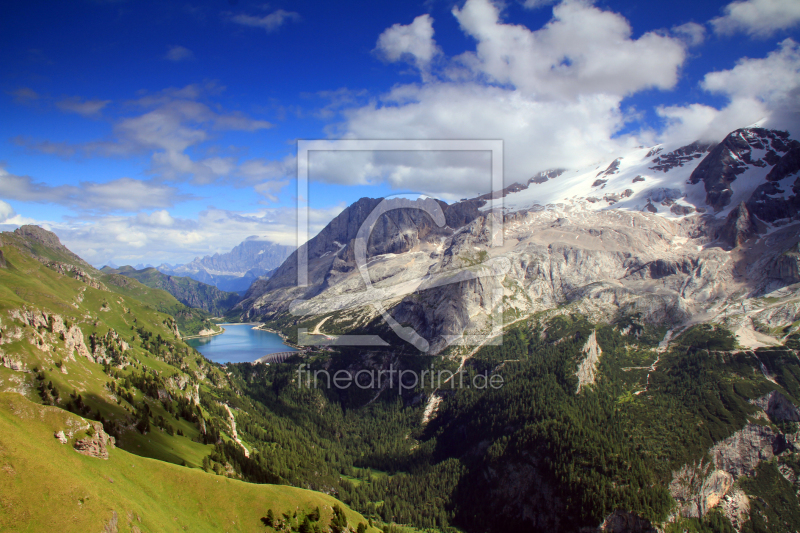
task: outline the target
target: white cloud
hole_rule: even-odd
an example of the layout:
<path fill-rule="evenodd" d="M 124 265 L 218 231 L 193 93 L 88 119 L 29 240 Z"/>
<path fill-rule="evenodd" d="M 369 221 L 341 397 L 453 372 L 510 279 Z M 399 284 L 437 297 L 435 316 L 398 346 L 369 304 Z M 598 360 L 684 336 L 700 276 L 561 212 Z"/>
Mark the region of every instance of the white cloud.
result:
<path fill-rule="evenodd" d="M 128 178 L 122 178 L 103 183 L 93 182 L 82 182 L 78 185 L 65 185 L 53 186 L 40 182 L 35 182 L 30 176 L 17 176 L 0 167 L 0 197 L 27 202 L 58 204 L 85 211 L 106 212 L 120 211 L 133 212 L 148 208 L 169 207 L 180 201 L 190 199 L 191 195 L 181 194 L 176 188 L 162 184 Z"/>
<path fill-rule="evenodd" d="M 766 58 L 761 59 L 741 58 L 733 69 L 708 73 L 701 84 L 705 90 L 727 95 L 733 98 L 751 98 L 767 102 L 771 102 L 783 98 L 786 94 L 800 85 L 800 45 L 791 39 L 786 39 L 780 44 L 778 49 L 768 54 Z"/>
<path fill-rule="evenodd" d="M 156 211 L 148 215 L 120 216 L 111 215 L 88 217 L 57 223 L 35 222 L 55 232 L 66 246 L 92 264 L 103 264 L 110 260 L 120 265 L 129 264 L 167 262 L 173 264 L 186 263 L 199 256 L 229 252 L 233 247 L 251 236 L 285 245 L 296 245 L 296 211 L 292 208 L 265 209 L 250 213 L 236 212 L 211 207 L 192 218 L 175 218 L 165 211 Z M 344 209 L 344 205 L 337 205 L 327 209 L 312 209 L 309 215 L 309 232 L 312 237 Z"/>
<path fill-rule="evenodd" d="M 487 0 L 467 0 L 463 7 L 452 11 L 465 34 L 475 39 L 475 50 L 432 63 L 430 76 L 421 83 L 398 85 L 375 102 L 342 111 L 345 121 L 337 131 L 340 137 L 358 139 L 503 139 L 506 183 L 525 182 L 533 174 L 546 168 L 583 166 L 616 155 L 642 142 L 636 137 L 617 134 L 631 118 L 620 107 L 625 96 L 647 88 L 671 89 L 675 84 L 686 54 L 686 43 L 681 39 L 651 32 L 634 39 L 630 25 L 621 15 L 601 10 L 585 2 L 568 1 L 553 7 L 553 19 L 538 30 L 502 22 L 499 8 Z M 384 154 L 386 153 L 317 154 L 310 167 L 310 178 L 337 184 L 388 183 L 395 189 L 455 199 L 490 191 L 487 154 L 445 153 Z"/>
<path fill-rule="evenodd" d="M 524 26 L 501 23 L 499 9 L 487 0 L 468 0 L 462 9 L 455 8 L 453 12 L 464 32 L 477 40 L 476 53 L 468 52 L 459 57 L 462 64 L 476 74 L 486 75 L 493 82 L 512 85 L 517 89 L 541 98 L 562 99 L 587 94 L 608 94 L 624 96 L 646 88 L 671 89 L 677 81 L 679 68 L 685 59 L 685 45 L 677 39 L 649 31 L 636 40 L 631 38 L 631 27 L 625 18 L 615 13 L 601 10 L 585 2 L 569 0 L 554 7 L 552 20 L 541 29 L 533 31 Z"/>
<path fill-rule="evenodd" d="M 416 17 L 410 25 L 395 24 L 386 30 L 379 36 L 376 47 L 376 51 L 389 62 L 395 62 L 401 60 L 407 60 L 423 71 L 427 70 L 428 66 L 432 60 L 440 51 L 434 40 L 433 20 L 428 14 Z"/>
<path fill-rule="evenodd" d="M 288 21 L 299 21 L 301 17 L 298 13 L 286 11 L 282 9 L 278 9 L 272 13 L 262 17 L 243 14 L 231 15 L 231 20 L 236 23 L 245 26 L 262 28 L 268 32 L 272 32 L 276 30 Z"/>
<path fill-rule="evenodd" d="M 185 47 L 178 45 L 170 46 L 165 56 L 165 59 L 175 62 L 179 62 L 185 60 L 193 59 L 194 55 L 192 51 Z"/>
<path fill-rule="evenodd" d="M 172 227 L 175 223 L 175 219 L 171 216 L 167 210 L 158 210 L 149 214 L 143 213 L 136 214 L 136 221 L 140 224 L 151 226 Z"/>
<path fill-rule="evenodd" d="M 266 181 L 258 184 L 254 187 L 255 191 L 263 196 L 268 202 L 277 202 L 278 200 L 276 194 L 282 190 L 289 183 L 288 180 L 278 180 L 276 181 Z"/>
<path fill-rule="evenodd" d="M 697 46 L 703 43 L 705 39 L 705 35 L 706 31 L 705 26 L 694 22 L 689 22 L 672 28 L 672 33 L 681 39 L 685 41 L 688 46 Z"/>
<path fill-rule="evenodd" d="M 144 95 L 136 100 L 127 103 L 124 109 L 142 110 L 138 113 L 118 118 L 114 124 L 110 138 L 78 144 L 71 144 L 63 142 L 36 141 L 20 137 L 14 139 L 15 143 L 35 151 L 65 157 L 80 153 L 87 156 L 127 157 L 142 154 L 151 154 L 151 172 L 171 180 L 190 178 L 196 183 L 203 184 L 222 179 L 231 179 L 239 175 L 238 163 L 235 157 L 216 156 L 201 158 L 192 158 L 187 151 L 213 139 L 217 132 L 232 131 L 256 132 L 274 126 L 269 122 L 249 117 L 239 111 L 225 112 L 211 100 L 211 96 L 224 89 L 212 84 L 194 85 Z M 106 102 L 94 101 L 81 102 L 77 100 L 71 102 L 73 112 L 82 107 L 86 115 L 94 104 L 98 112 Z"/>
<path fill-rule="evenodd" d="M 522 3 L 525 8 L 530 9 L 537 9 L 544 6 L 552 4 L 556 2 L 556 0 L 524 0 Z"/>
<path fill-rule="evenodd" d="M 665 138 L 675 137 L 688 140 L 699 138 L 718 140 L 734 129 L 746 126 L 762 119 L 766 119 L 765 126 L 787 129 L 796 134 L 800 132 L 800 45 L 791 39 L 785 39 L 779 47 L 764 58 L 741 58 L 733 69 L 707 73 L 700 85 L 704 90 L 727 97 L 729 103 L 720 110 L 698 104 L 661 108 L 657 111 L 668 120 L 668 127 L 664 133 Z"/>
<path fill-rule="evenodd" d="M 15 211 L 7 202 L 0 200 L 0 223 L 4 222 L 8 219 L 15 215 Z"/>
<path fill-rule="evenodd" d="M 56 102 L 56 106 L 60 109 L 64 111 L 75 113 L 85 116 L 94 116 L 99 114 L 102 110 L 111 101 L 107 100 L 83 100 L 78 97 L 73 97 Z"/>
<path fill-rule="evenodd" d="M 730 3 L 724 9 L 725 14 L 710 21 L 717 33 L 727 35 L 743 32 L 751 36 L 767 37 L 778 31 L 789 29 L 800 24 L 800 3 L 796 0 L 747 0 Z"/>

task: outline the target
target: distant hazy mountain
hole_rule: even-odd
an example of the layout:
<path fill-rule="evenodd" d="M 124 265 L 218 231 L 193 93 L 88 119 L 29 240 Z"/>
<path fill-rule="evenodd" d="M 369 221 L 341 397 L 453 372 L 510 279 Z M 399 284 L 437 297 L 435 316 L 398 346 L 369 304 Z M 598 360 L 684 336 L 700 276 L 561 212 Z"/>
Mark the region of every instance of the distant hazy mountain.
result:
<path fill-rule="evenodd" d="M 223 315 L 238 302 L 240 296 L 236 293 L 221 291 L 217 287 L 203 283 L 188 277 L 171 276 L 163 273 L 152 267 L 141 269 L 125 266 L 115 269 L 106 266 L 101 271 L 108 274 L 120 274 L 137 280 L 148 287 L 165 290 L 171 294 L 179 301 L 189 307 L 202 309 L 216 316 Z"/>
<path fill-rule="evenodd" d="M 215 286 L 220 290 L 244 293 L 254 281 L 261 277 L 267 277 L 294 251 L 294 247 L 290 246 L 279 245 L 252 235 L 228 253 L 198 258 L 187 264 L 174 266 L 163 264 L 159 266 L 158 270 L 165 274 L 171 275 L 186 276 L 198 281 Z"/>

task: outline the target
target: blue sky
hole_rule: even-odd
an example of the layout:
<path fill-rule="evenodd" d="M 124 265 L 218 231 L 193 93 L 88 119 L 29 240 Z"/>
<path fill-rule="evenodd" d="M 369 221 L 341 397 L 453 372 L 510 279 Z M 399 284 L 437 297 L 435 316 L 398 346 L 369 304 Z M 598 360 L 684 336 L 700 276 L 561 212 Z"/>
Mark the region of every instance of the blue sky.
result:
<path fill-rule="evenodd" d="M 578 166 L 612 157 L 641 144 L 690 142 L 698 138 L 718 140 L 731 130 L 764 119 L 769 126 L 795 130 L 800 92 L 800 3 L 795 0 L 747 0 L 736 2 L 539 1 L 289 2 L 208 1 L 183 3 L 112 0 L 78 0 L 71 2 L 4 3 L 0 22 L 0 224 L 5 230 L 27 222 L 52 228 L 69 247 L 93 263 L 183 263 L 198 255 L 227 251 L 250 235 L 294 245 L 295 139 L 504 139 L 507 184 L 548 168 Z M 403 192 L 431 194 L 449 200 L 487 192 L 487 164 L 481 157 L 409 154 L 406 158 L 366 153 L 325 155 L 311 161 L 310 228 L 314 233 L 353 200 Z"/>

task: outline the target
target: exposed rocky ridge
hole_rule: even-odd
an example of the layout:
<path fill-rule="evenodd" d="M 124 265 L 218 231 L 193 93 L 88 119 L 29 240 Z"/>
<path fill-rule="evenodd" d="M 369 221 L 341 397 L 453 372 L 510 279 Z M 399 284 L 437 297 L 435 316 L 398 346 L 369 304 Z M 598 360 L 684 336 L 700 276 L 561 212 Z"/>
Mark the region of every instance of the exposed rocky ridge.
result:
<path fill-rule="evenodd" d="M 714 445 L 709 451 L 712 463 L 687 465 L 673 474 L 673 478 L 669 486 L 670 492 L 679 504 L 679 515 L 686 517 L 700 518 L 719 505 L 738 531 L 749 515 L 749 499 L 745 493 L 734 486 L 734 482 L 742 476 L 753 477 L 760 463 L 771 460 L 787 451 L 800 451 L 800 443 L 797 434 L 785 434 L 775 431 L 770 426 L 749 422 L 744 428 Z M 769 420 L 775 422 L 800 420 L 800 409 L 777 390 L 750 402 L 763 410 Z M 792 482 L 795 471 L 781 463 L 779 468 L 784 476 Z"/>
<path fill-rule="evenodd" d="M 770 419 L 777 422 L 787 421 L 800 422 L 800 410 L 788 399 L 784 395 L 777 391 L 773 391 L 752 402 L 755 405 L 764 410 Z"/>
<path fill-rule="evenodd" d="M 745 203 L 741 202 L 738 207 L 730 212 L 726 220 L 719 233 L 719 239 L 733 248 L 743 245 L 749 239 L 758 234 L 758 228 L 749 211 Z"/>
<path fill-rule="evenodd" d="M 760 128 L 748 128 L 737 130 L 731 133 L 720 143 L 713 148 L 692 173 L 690 179 L 692 183 L 703 182 L 707 193 L 706 202 L 718 211 L 728 205 L 733 194 L 732 183 L 746 171 L 749 165 L 764 167 L 780 162 L 780 155 L 790 150 L 786 144 L 789 139 L 788 133 Z"/>
<path fill-rule="evenodd" d="M 295 248 L 291 246 L 281 245 L 254 237 L 250 237 L 233 248 L 230 252 L 222 254 L 216 253 L 214 255 L 197 258 L 193 261 L 175 269 L 177 271 L 205 270 L 215 274 L 242 275 L 254 268 L 259 268 L 267 271 L 278 267 Z"/>
<path fill-rule="evenodd" d="M 522 206 L 555 181 L 548 175 L 491 195 L 447 205 L 439 202 L 447 224 L 442 228 L 426 214 L 410 206 L 382 215 L 366 246 L 371 284 L 381 292 L 369 294 L 355 262 L 353 241 L 359 229 L 381 199 L 361 199 L 346 209 L 302 249 L 308 255 L 308 287 L 297 287 L 297 253 L 293 254 L 269 279 L 255 282 L 237 308 L 245 319 L 269 320 L 290 317 L 291 302 L 298 300 L 306 318 L 338 311 L 327 326 L 366 324 L 379 316 L 368 303 L 377 296 L 394 319 L 428 340 L 431 354 L 447 349 L 462 334 L 491 335 L 499 317 L 520 317 L 565 305 L 596 322 L 607 322 L 623 315 L 636 315 L 641 320 L 675 327 L 696 320 L 737 320 L 746 314 L 752 318 L 751 328 L 787 327 L 800 317 L 791 285 L 799 280 L 797 261 L 798 226 L 789 220 L 774 226 L 754 215 L 747 197 L 737 198 L 761 184 L 786 156 L 785 168 L 791 170 L 793 143 L 786 133 L 751 127 L 734 132 L 708 152 L 709 144 L 695 143 L 666 153 L 648 152 L 647 163 L 658 167 L 654 185 L 642 190 L 609 191 L 600 204 L 584 197 L 563 203 Z M 616 159 L 581 178 L 616 180 L 631 188 L 629 175 L 643 166 L 625 157 Z M 692 204 L 692 182 L 705 188 L 708 204 L 719 210 L 733 197 L 740 203 L 724 217 L 701 213 L 705 204 Z M 556 181 L 572 192 L 579 182 L 562 172 Z M 481 269 L 503 260 L 510 268 L 481 275 Z M 637 199 L 646 199 L 652 213 L 631 210 Z M 499 196 L 509 203 L 502 216 L 493 199 Z M 657 175 L 683 177 L 674 187 Z M 765 304 L 763 296 L 777 297 L 780 302 Z"/>
<path fill-rule="evenodd" d="M 24 225 L 14 230 L 14 233 L 25 238 L 22 242 L 26 244 L 29 248 L 30 253 L 35 256 L 39 256 L 32 248 L 31 241 L 36 242 L 68 258 L 70 264 L 82 266 L 87 271 L 92 272 L 96 271 L 93 267 L 63 245 L 55 234 L 40 227 L 35 225 Z"/>
<path fill-rule="evenodd" d="M 714 146 L 712 143 L 704 143 L 696 140 L 695 142 L 668 153 L 659 155 L 652 160 L 653 166 L 649 167 L 650 169 L 662 172 L 666 172 L 678 166 L 682 166 L 692 161 L 692 160 L 701 158 L 708 150 Z M 655 155 L 660 152 L 655 152 L 647 156 Z"/>
<path fill-rule="evenodd" d="M 90 436 L 88 436 L 75 442 L 74 449 L 80 454 L 102 459 L 107 460 L 109 456 L 108 450 L 115 447 L 115 438 L 107 434 L 104 430 L 102 425 L 98 422 L 91 422 Z"/>
<path fill-rule="evenodd" d="M 602 350 L 597 342 L 596 335 L 596 331 L 593 330 L 582 350 L 586 357 L 580 364 L 576 374 L 579 381 L 576 393 L 580 393 L 582 387 L 589 385 L 594 384 L 597 371 L 597 367 Z"/>
<path fill-rule="evenodd" d="M 166 265 L 159 266 L 158 270 L 168 275 L 187 276 L 200 282 L 216 286 L 220 290 L 235 292 L 242 292 L 248 289 L 250 285 L 260 277 L 268 276 L 283 263 L 296 247 L 280 245 L 251 236 L 227 253 L 195 258 L 192 262 L 186 264 L 173 267 Z"/>

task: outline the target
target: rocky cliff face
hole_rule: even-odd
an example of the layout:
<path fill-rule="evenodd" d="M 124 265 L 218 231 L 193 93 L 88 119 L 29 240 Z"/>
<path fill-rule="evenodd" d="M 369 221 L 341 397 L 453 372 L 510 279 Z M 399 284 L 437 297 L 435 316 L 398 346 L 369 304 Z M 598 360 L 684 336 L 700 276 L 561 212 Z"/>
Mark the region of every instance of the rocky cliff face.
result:
<path fill-rule="evenodd" d="M 790 198 L 781 196 L 790 206 L 780 219 L 764 215 L 760 186 L 795 179 L 795 142 L 784 132 L 753 128 L 734 131 L 715 147 L 698 143 L 672 150 L 644 149 L 586 171 L 552 173 L 490 195 L 449 205 L 438 203 L 446 223 L 440 225 L 417 206 L 409 205 L 379 216 L 366 246 L 370 284 L 376 291 L 369 292 L 354 257 L 357 233 L 381 200 L 365 198 L 348 207 L 300 251 L 308 256 L 308 286 L 297 287 L 297 252 L 291 255 L 268 281 L 255 282 L 237 308 L 246 319 L 314 320 L 314 316 L 338 312 L 327 325 L 367 324 L 379 316 L 370 303 L 378 299 L 397 323 L 410 327 L 428 342 L 429 353 L 440 353 L 466 335 L 491 335 L 499 322 L 565 306 L 596 321 L 608 321 L 624 315 L 676 327 L 694 320 L 730 320 L 745 312 L 757 317 L 762 327 L 785 327 L 800 317 L 792 301 L 798 274 L 793 248 L 798 242 L 797 212 Z M 761 297 L 768 295 L 781 300 L 767 306 Z M 291 310 L 305 313 L 292 319 Z"/>
<path fill-rule="evenodd" d="M 781 155 L 789 151 L 787 144 L 789 137 L 787 133 L 758 128 L 739 129 L 728 135 L 721 143 L 714 147 L 693 172 L 690 178 L 692 183 L 702 182 L 707 193 L 706 202 L 719 212 L 730 203 L 734 190 L 734 182 L 752 166 L 763 168 L 777 164 L 782 159 Z"/>
<path fill-rule="evenodd" d="M 187 276 L 198 281 L 212 285 L 224 291 L 241 292 L 247 290 L 252 283 L 260 277 L 268 275 L 275 269 L 282 264 L 294 249 L 293 246 L 280 245 L 252 236 L 233 248 L 231 252 L 198 258 L 190 263 L 173 267 L 166 265 L 159 266 L 159 270 L 166 274 L 181 276 Z"/>

